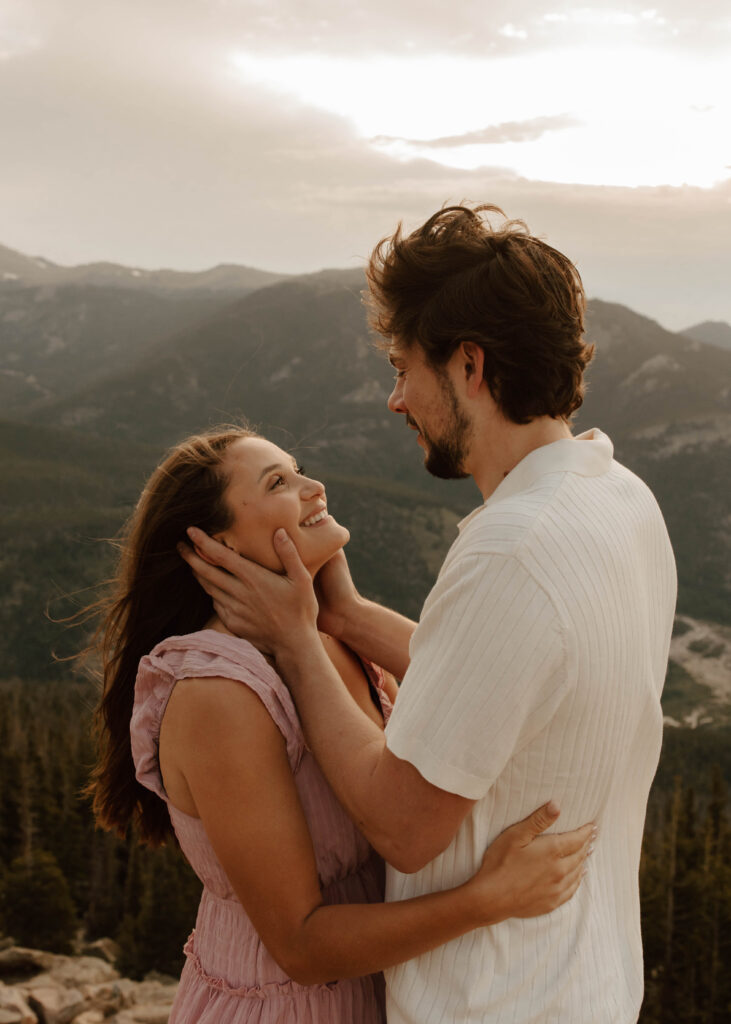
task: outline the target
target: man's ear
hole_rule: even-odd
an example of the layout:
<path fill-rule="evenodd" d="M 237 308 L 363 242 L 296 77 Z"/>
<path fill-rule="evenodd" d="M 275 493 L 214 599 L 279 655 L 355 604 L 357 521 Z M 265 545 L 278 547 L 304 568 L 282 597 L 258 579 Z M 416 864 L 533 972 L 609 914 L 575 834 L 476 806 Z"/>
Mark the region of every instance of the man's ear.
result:
<path fill-rule="evenodd" d="M 459 345 L 462 356 L 463 366 L 468 397 L 472 398 L 476 397 L 480 387 L 484 382 L 483 372 L 484 368 L 485 356 L 483 348 L 475 342 L 469 341 L 464 341 Z"/>

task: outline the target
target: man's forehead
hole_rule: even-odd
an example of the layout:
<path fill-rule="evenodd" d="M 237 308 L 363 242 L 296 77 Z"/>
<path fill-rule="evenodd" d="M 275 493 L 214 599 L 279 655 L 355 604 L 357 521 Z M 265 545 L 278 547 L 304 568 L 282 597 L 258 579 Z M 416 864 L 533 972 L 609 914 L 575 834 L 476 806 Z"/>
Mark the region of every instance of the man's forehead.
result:
<path fill-rule="evenodd" d="M 393 364 L 396 362 L 403 362 L 407 356 L 410 348 L 397 340 L 391 339 L 389 344 L 388 353 L 388 359 Z"/>

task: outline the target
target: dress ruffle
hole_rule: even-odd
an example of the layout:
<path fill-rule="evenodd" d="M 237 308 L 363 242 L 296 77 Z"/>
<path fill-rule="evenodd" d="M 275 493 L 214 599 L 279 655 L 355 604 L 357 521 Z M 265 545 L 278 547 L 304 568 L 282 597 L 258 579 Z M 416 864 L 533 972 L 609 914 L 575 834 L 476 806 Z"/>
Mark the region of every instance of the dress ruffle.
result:
<path fill-rule="evenodd" d="M 327 990 L 332 991 L 338 986 L 339 982 L 335 981 L 311 986 L 303 986 L 290 979 L 284 982 L 271 982 L 256 986 L 232 987 L 224 978 L 212 976 L 205 971 L 194 948 L 195 929 L 193 930 L 184 947 L 183 952 L 198 976 L 208 987 L 234 997 L 257 999 L 263 1000 L 274 996 L 281 997 L 301 997 L 303 993 Z"/>

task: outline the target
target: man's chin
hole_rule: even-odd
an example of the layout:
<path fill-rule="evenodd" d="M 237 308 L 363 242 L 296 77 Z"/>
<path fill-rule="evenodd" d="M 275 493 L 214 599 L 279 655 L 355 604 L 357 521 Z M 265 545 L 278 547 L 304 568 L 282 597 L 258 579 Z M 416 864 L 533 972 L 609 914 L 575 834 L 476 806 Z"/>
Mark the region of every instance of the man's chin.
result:
<path fill-rule="evenodd" d="M 447 480 L 460 479 L 464 479 L 470 475 L 461 465 L 445 457 L 440 453 L 436 455 L 432 449 L 426 452 L 424 460 L 425 469 L 435 478 Z"/>

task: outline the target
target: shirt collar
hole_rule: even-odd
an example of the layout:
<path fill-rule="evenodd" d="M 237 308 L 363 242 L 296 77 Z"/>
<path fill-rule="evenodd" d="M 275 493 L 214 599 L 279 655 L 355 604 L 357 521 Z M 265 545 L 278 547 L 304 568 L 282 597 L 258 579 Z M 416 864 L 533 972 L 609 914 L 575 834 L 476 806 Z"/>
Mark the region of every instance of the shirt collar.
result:
<path fill-rule="evenodd" d="M 571 472 L 584 476 L 597 476 L 609 471 L 613 456 L 613 445 L 609 437 L 596 427 L 575 437 L 562 439 L 539 447 L 528 453 L 507 475 L 482 505 L 475 509 L 457 525 L 460 531 L 484 508 L 528 489 L 543 476 L 558 472 Z"/>

